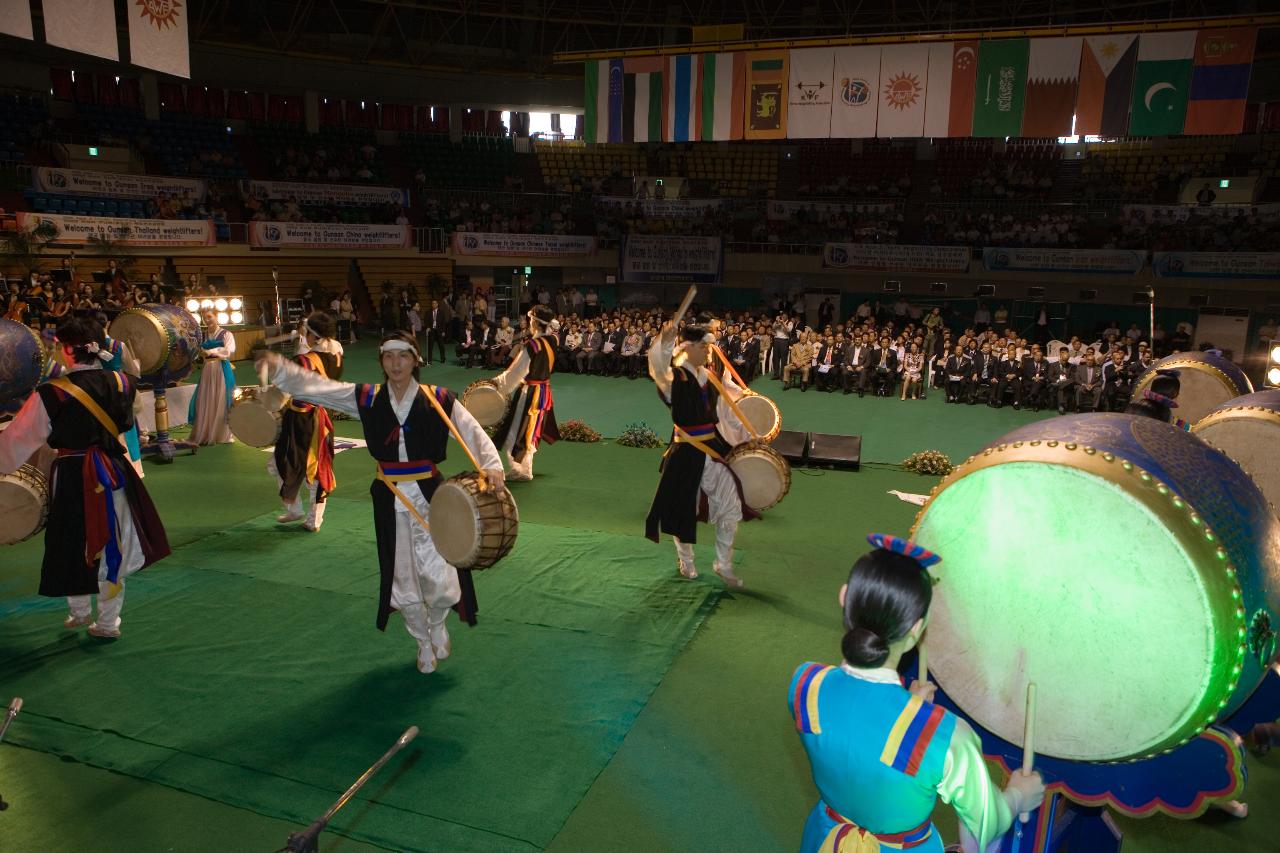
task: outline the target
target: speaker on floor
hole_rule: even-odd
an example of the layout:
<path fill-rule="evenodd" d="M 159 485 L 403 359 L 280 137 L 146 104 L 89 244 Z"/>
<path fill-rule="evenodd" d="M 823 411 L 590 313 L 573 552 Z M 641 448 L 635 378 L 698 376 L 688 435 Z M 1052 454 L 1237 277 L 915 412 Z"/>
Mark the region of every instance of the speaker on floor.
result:
<path fill-rule="evenodd" d="M 808 461 L 810 465 L 858 470 L 860 466 L 861 437 L 856 435 L 822 434 L 824 433 L 809 433 L 808 448 Z"/>
<path fill-rule="evenodd" d="M 803 464 L 808 447 L 809 433 L 784 430 L 771 442 L 771 446 L 793 464 Z"/>

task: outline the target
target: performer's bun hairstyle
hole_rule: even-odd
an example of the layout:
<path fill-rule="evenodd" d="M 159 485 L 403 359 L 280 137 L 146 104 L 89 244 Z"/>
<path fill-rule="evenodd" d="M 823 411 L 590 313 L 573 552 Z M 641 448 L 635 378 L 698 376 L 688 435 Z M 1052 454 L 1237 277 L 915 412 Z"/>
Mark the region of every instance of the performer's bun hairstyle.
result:
<path fill-rule="evenodd" d="M 97 360 L 97 353 L 104 341 L 104 327 L 94 319 L 87 316 L 71 316 L 59 325 L 56 332 L 56 338 L 59 343 L 72 348 L 74 362 L 81 364 L 91 364 Z"/>
<path fill-rule="evenodd" d="M 549 307 L 539 304 L 530 309 L 530 313 L 536 321 L 540 323 L 544 326 L 549 326 L 554 320 L 554 313 Z"/>
<path fill-rule="evenodd" d="M 905 637 L 916 622 L 925 616 L 931 603 L 932 582 L 928 573 L 916 559 L 878 547 L 859 558 L 850 572 L 844 604 L 844 621 L 846 632 L 842 641 L 842 652 L 845 659 L 855 667 L 874 668 L 883 665 L 889 657 L 889 644 Z"/>
<path fill-rule="evenodd" d="M 1160 369 L 1150 383 L 1150 390 L 1167 398 L 1175 399 L 1180 392 L 1180 385 L 1179 372 L 1175 370 Z"/>
<path fill-rule="evenodd" d="M 322 339 L 331 338 L 334 336 L 336 329 L 336 324 L 332 316 L 325 312 L 321 311 L 313 311 L 305 320 L 306 326 L 312 334 Z"/>

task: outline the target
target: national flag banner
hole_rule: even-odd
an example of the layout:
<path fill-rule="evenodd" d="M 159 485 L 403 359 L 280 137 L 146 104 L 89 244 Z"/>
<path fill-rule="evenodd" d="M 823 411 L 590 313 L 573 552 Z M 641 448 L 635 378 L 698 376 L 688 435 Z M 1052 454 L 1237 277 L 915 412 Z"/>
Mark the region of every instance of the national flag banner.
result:
<path fill-rule="evenodd" d="M 884 45 L 881 55 L 879 104 L 876 135 L 881 138 L 896 137 L 919 137 L 923 135 L 930 51 L 930 46 L 925 44 Z"/>
<path fill-rule="evenodd" d="M 1028 63 L 1029 39 L 1008 39 L 980 42 L 972 131 L 973 137 L 1015 137 L 1020 135 L 1025 101 L 1025 92 Z"/>
<path fill-rule="evenodd" d="M 584 107 L 584 139 L 587 143 L 622 142 L 623 101 L 625 94 L 624 67 L 623 60 L 587 61 L 584 71 L 585 88 Z"/>
<path fill-rule="evenodd" d="M 623 100 L 623 142 L 662 142 L 664 89 L 663 84 L 664 59 L 660 56 L 624 59 Z"/>
<path fill-rule="evenodd" d="M 788 51 L 783 50 L 749 52 L 746 58 L 747 73 L 745 126 L 745 139 L 785 139 L 787 131 L 787 117 Z"/>
<path fill-rule="evenodd" d="M 668 57 L 665 72 L 666 100 L 664 117 L 665 125 L 664 140 L 668 142 L 695 141 L 700 102 L 698 88 L 700 83 L 699 66 L 700 56 L 689 54 Z"/>
<path fill-rule="evenodd" d="M 1192 73 L 1192 62 L 1198 34 L 1194 31 L 1147 33 L 1140 35 L 1131 106 L 1129 133 L 1136 136 L 1164 136 L 1181 134 L 1183 130 Z"/>
<path fill-rule="evenodd" d="M 34 39 L 31 13 L 29 0 L 0 0 L 0 33 L 27 39 Z"/>
<path fill-rule="evenodd" d="M 739 140 L 743 137 L 746 79 L 746 55 L 742 53 L 703 54 L 701 65 L 701 118 L 698 138 L 703 141 Z"/>
<path fill-rule="evenodd" d="M 179 77 L 190 78 L 188 26 L 189 0 L 136 0 L 125 4 L 129 18 L 130 61 L 134 64 Z"/>
<path fill-rule="evenodd" d="M 1138 50 L 1138 38 L 1136 34 L 1111 34 L 1086 37 L 1082 49 L 1077 100 L 1075 110 L 1075 133 L 1082 135 L 1099 135 L 1107 137 L 1124 136 L 1128 131 L 1130 105 Z"/>
<path fill-rule="evenodd" d="M 1242 131 L 1247 97 L 1257 34 L 1255 27 L 1200 30 L 1197 36 L 1187 111 L 1183 132 L 1187 135 L 1236 134 Z"/>
<path fill-rule="evenodd" d="M 826 138 L 830 137 L 833 93 L 833 79 L 834 49 L 830 48 L 798 49 L 790 51 L 787 117 L 787 136 L 792 139 Z"/>
<path fill-rule="evenodd" d="M 877 115 L 880 99 L 880 69 L 882 48 L 878 46 L 855 46 L 835 49 L 834 66 L 834 90 L 831 118 L 831 136 L 837 138 L 868 138 L 876 136 Z"/>
<path fill-rule="evenodd" d="M 1057 137 L 1071 135 L 1079 76 L 1082 38 L 1078 37 L 1032 39 L 1030 46 L 1025 106 L 1021 133 L 1023 137 Z"/>
<path fill-rule="evenodd" d="M 114 0 L 43 0 L 43 20 L 46 40 L 50 45 L 115 61 L 119 60 Z"/>
<path fill-rule="evenodd" d="M 925 104 L 924 135 L 931 138 L 950 137 L 966 137 L 971 135 L 978 64 L 977 59 L 978 41 L 961 41 L 930 45 L 926 100 Z"/>

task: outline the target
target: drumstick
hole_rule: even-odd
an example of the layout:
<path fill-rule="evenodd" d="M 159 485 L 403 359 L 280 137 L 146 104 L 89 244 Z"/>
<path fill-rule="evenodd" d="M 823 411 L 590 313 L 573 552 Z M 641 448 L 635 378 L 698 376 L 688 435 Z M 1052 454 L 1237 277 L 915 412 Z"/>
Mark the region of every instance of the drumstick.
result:
<path fill-rule="evenodd" d="M 691 285 L 672 320 L 672 327 L 677 328 L 691 305 L 697 293 L 697 289 L 696 285 Z"/>
<path fill-rule="evenodd" d="M 755 440 L 759 440 L 761 436 L 737 405 L 736 401 L 731 398 L 721 383 L 715 376 L 713 372 L 707 370 L 707 378 L 717 389 L 722 397 L 729 405 L 731 409 Z"/>
<path fill-rule="evenodd" d="M 917 647 L 918 651 L 918 680 L 923 684 L 928 684 L 928 667 L 926 647 L 922 639 Z"/>
<path fill-rule="evenodd" d="M 430 386 L 423 386 L 425 395 L 461 446 L 479 475 L 482 485 L 487 489 L 487 478 L 478 461 L 437 399 Z"/>
<path fill-rule="evenodd" d="M 1034 682 L 1028 682 L 1026 692 L 1026 708 L 1024 724 L 1024 737 L 1022 766 L 1018 772 L 1029 775 L 1033 772 L 1034 756 L 1034 726 L 1036 703 L 1036 686 Z M 1024 812 L 1019 815 L 1020 822 L 1026 824 L 1029 820 L 1031 814 Z"/>

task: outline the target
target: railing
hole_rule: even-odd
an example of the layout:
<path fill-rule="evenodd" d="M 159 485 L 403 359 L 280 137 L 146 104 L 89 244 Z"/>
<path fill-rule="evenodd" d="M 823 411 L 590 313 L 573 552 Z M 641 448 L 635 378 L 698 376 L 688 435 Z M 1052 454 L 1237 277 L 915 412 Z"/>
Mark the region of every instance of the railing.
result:
<path fill-rule="evenodd" d="M 443 228 L 435 227 L 414 227 L 414 244 L 419 252 L 431 254 L 444 254 L 448 246 L 448 242 Z"/>

